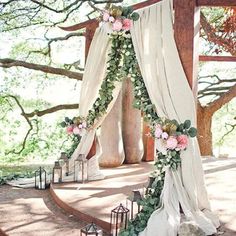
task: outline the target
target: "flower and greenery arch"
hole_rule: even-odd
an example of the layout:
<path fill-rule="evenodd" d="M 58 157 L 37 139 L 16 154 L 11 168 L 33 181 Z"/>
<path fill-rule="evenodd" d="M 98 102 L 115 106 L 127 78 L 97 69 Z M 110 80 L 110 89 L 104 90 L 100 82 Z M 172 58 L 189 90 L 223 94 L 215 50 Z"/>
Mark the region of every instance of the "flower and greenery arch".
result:
<path fill-rule="evenodd" d="M 154 211 L 160 207 L 160 197 L 164 185 L 165 171 L 168 168 L 175 171 L 181 166 L 181 153 L 188 147 L 188 138 L 195 137 L 197 133 L 196 128 L 192 127 L 189 119 L 183 123 L 179 123 L 175 120 L 171 120 L 164 117 L 159 117 L 154 106 L 151 101 L 144 83 L 136 57 L 130 32 L 130 28 L 133 20 L 138 20 L 139 15 L 133 11 L 131 7 L 127 7 L 123 8 L 112 5 L 104 11 L 101 17 L 106 24 L 111 24 L 113 32 L 109 34 L 111 45 L 111 49 L 108 56 L 106 76 L 103 81 L 99 91 L 99 95 L 89 112 L 87 117 L 75 117 L 72 119 L 66 118 L 62 125 L 67 128 L 67 132 L 79 137 L 75 139 L 75 147 L 78 143 L 79 138 L 86 129 L 92 127 L 95 121 L 101 117 L 106 113 L 108 106 L 113 99 L 112 93 L 115 88 L 115 83 L 129 78 L 132 82 L 134 90 L 134 99 L 133 106 L 142 111 L 145 121 L 150 125 L 150 133 L 157 141 L 161 147 L 156 153 L 157 159 L 155 163 L 156 170 L 151 174 L 154 180 L 147 190 L 145 196 L 139 203 L 143 209 L 138 213 L 134 219 L 129 222 L 128 228 L 120 233 L 121 236 L 137 235 L 145 229 L 149 218 Z"/>

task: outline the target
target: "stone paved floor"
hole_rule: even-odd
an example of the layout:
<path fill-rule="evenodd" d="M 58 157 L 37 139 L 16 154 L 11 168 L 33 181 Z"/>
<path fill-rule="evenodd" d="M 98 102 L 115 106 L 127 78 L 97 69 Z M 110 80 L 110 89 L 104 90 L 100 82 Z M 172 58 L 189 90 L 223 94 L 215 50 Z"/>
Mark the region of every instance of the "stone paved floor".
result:
<path fill-rule="evenodd" d="M 218 215 L 222 223 L 221 230 L 223 234 L 218 234 L 225 236 L 232 236 L 236 235 L 236 158 L 230 158 L 228 159 L 222 159 L 215 161 L 214 160 L 210 161 L 204 161 L 203 165 L 205 172 L 205 177 L 209 196 L 211 203 L 212 208 Z"/>
<path fill-rule="evenodd" d="M 85 223 L 80 221 L 57 207 L 53 202 L 48 191 L 39 191 L 32 189 L 20 189 L 8 186 L 0 186 L 0 228 L 10 236 L 75 236 L 79 236 L 79 229 L 85 225 Z M 223 224 L 218 235 L 229 236 L 236 235 L 236 187 L 235 183 L 236 177 L 236 159 L 229 160 L 209 161 L 204 163 L 204 167 L 206 174 L 206 182 L 213 209 L 217 212 Z"/>
<path fill-rule="evenodd" d="M 50 195 L 49 191 L 42 191 L 31 189 L 22 189 L 11 187 L 6 185 L 0 187 L 0 227 L 7 235 L 14 236 L 66 236 L 64 235 L 73 236 L 78 236 L 81 228 L 87 224 L 79 220 L 60 209 L 55 205 Z"/>

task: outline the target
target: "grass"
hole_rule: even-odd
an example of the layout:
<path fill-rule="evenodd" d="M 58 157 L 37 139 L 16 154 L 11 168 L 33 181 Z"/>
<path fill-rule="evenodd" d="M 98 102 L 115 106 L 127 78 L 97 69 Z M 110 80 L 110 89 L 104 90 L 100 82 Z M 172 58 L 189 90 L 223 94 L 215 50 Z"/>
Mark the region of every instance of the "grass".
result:
<path fill-rule="evenodd" d="M 7 181 L 15 179 L 27 177 L 29 178 L 33 177 L 35 172 L 39 167 L 40 165 L 26 165 L 16 166 L 4 165 L 0 165 L 0 185 L 5 184 Z M 49 174 L 52 170 L 52 165 L 41 165 L 41 166 L 45 168 L 45 169 Z"/>

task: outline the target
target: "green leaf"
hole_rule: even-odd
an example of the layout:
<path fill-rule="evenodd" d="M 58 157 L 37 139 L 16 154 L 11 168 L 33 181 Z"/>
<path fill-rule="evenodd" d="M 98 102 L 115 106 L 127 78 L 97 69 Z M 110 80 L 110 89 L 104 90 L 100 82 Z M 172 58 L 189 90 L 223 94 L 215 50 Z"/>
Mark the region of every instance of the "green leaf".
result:
<path fill-rule="evenodd" d="M 191 121 L 189 120 L 185 120 L 184 124 L 184 128 L 187 129 L 189 129 L 191 125 Z"/>
<path fill-rule="evenodd" d="M 177 129 L 177 131 L 182 132 L 183 132 L 184 126 L 183 124 L 180 124 Z"/>
<path fill-rule="evenodd" d="M 140 17 L 138 13 L 134 12 L 131 16 L 131 17 L 133 21 L 137 21 L 139 18 Z"/>
<path fill-rule="evenodd" d="M 65 123 L 64 121 L 60 123 L 61 127 L 65 128 L 67 126 L 66 121 Z"/>
<path fill-rule="evenodd" d="M 65 118 L 65 122 L 70 122 L 70 118 L 66 117 Z"/>
<path fill-rule="evenodd" d="M 197 134 L 197 129 L 193 127 L 191 127 L 188 131 L 189 136 L 191 137 L 195 137 Z"/>

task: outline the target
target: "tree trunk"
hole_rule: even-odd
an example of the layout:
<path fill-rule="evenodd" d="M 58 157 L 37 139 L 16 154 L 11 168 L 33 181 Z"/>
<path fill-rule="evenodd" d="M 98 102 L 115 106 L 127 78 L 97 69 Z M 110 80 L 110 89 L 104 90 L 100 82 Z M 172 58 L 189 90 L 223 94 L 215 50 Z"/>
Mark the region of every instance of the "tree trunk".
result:
<path fill-rule="evenodd" d="M 131 164 L 138 163 L 140 162 L 143 156 L 143 148 L 142 133 L 141 112 L 140 110 L 133 108 L 133 98 L 134 100 L 132 82 L 127 78 L 123 83 L 123 99 L 122 106 L 123 110 L 122 121 L 122 130 L 124 146 L 125 154 L 125 163 Z"/>
<path fill-rule="evenodd" d="M 212 120 L 212 116 L 213 114 L 206 108 L 208 107 L 203 107 L 199 105 L 198 104 L 197 115 L 197 122 L 198 134 L 198 138 L 201 154 L 203 156 L 211 156 L 213 155 L 212 148 L 213 148 L 212 141 L 212 134 L 211 130 Z"/>
<path fill-rule="evenodd" d="M 102 153 L 100 157 L 99 158 L 99 165 L 102 167 L 116 167 L 122 165 L 122 164 L 124 160 L 124 152 L 122 134 L 121 122 L 122 116 L 122 108 L 121 110 L 122 96 L 120 92 L 120 94 L 112 109 L 103 122 L 101 126 L 101 130 L 100 141 L 102 149 Z"/>

